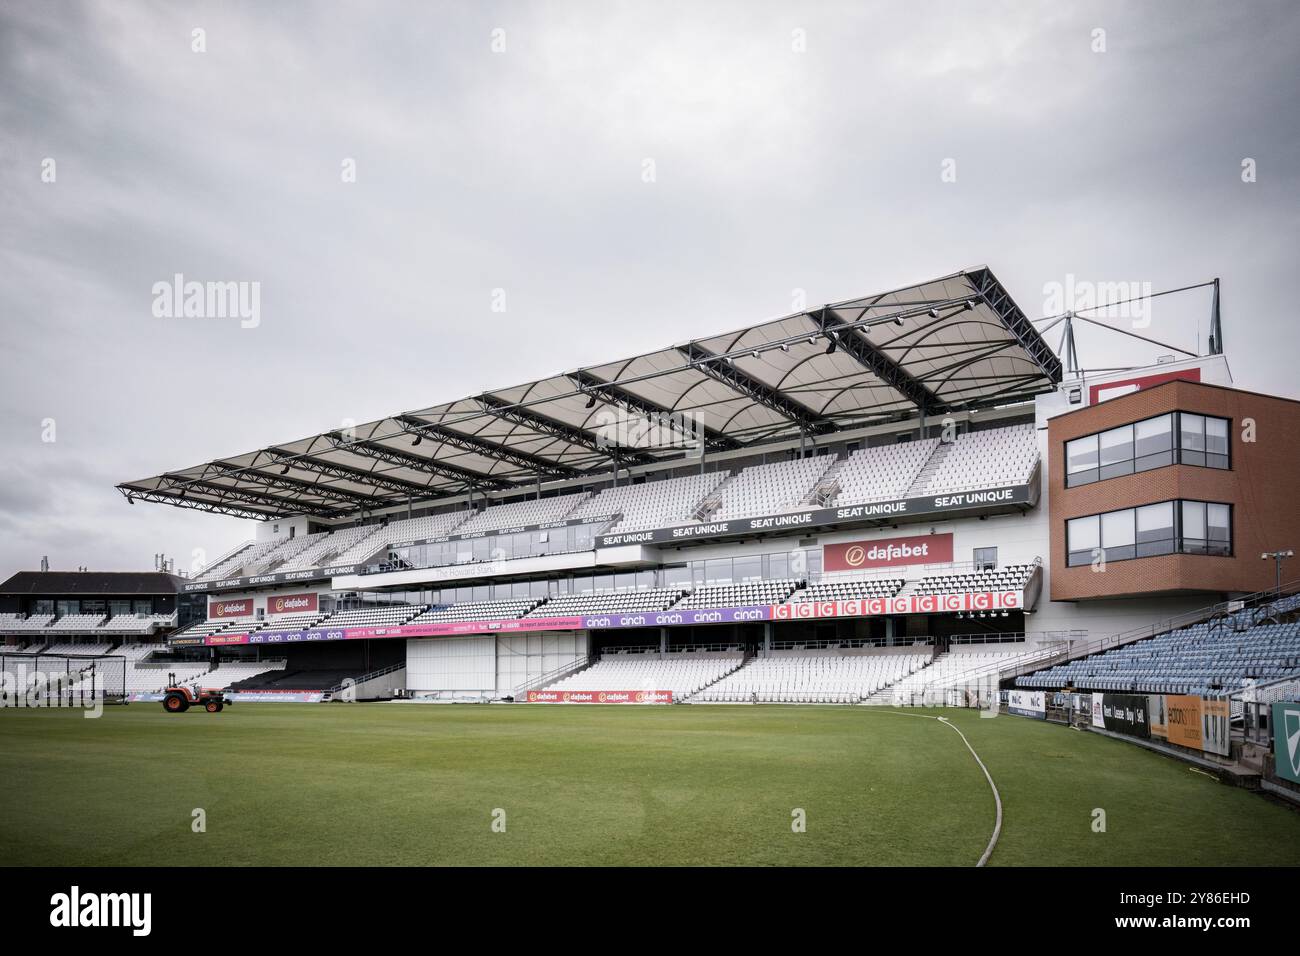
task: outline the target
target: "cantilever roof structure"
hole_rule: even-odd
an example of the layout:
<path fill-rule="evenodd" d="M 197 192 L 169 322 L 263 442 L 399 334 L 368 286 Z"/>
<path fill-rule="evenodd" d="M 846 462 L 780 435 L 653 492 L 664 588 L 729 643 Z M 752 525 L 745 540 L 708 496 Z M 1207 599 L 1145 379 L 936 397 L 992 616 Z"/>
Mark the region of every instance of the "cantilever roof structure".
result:
<path fill-rule="evenodd" d="M 701 441 L 708 451 L 753 448 L 806 435 L 814 439 L 874 423 L 1014 403 L 1051 388 L 1062 379 L 1062 364 L 989 269 L 980 267 L 898 290 L 836 303 L 632 357 L 469 397 L 117 485 L 126 498 L 262 519 L 304 514 L 329 519 L 400 504 L 532 486 L 536 482 L 603 473 L 611 468 L 680 458 Z"/>

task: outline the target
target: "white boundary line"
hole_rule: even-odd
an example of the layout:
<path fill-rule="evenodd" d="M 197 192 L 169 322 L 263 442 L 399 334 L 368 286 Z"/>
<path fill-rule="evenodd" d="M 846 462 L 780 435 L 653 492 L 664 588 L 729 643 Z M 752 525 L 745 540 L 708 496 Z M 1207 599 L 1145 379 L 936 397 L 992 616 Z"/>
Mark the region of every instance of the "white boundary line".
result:
<path fill-rule="evenodd" d="M 963 732 L 945 717 L 909 713 L 892 710 L 881 710 L 880 713 L 936 720 L 958 733 L 984 775 L 993 793 L 996 811 L 994 829 L 986 849 L 976 864 L 977 868 L 986 866 L 999 838 L 1003 820 L 1003 809 L 999 791 L 989 771 Z"/>

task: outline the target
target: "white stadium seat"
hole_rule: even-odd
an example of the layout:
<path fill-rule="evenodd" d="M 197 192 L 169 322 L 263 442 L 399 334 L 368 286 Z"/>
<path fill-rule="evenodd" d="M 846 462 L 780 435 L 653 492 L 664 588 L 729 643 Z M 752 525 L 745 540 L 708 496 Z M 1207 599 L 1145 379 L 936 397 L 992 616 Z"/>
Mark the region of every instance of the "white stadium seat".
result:
<path fill-rule="evenodd" d="M 727 472 L 712 472 L 659 480 L 649 480 L 641 484 L 629 484 L 605 489 L 574 511 L 572 517 L 593 517 L 611 514 L 621 514 L 623 519 L 608 529 L 610 533 L 687 524 L 691 522 L 693 513 L 700 504 L 727 476 Z"/>
<path fill-rule="evenodd" d="M 731 478 L 719 491 L 722 500 L 721 507 L 707 519 L 719 521 L 748 516 L 784 513 L 804 506 L 818 482 L 836 460 L 834 455 L 822 455 L 748 467 Z"/>
<path fill-rule="evenodd" d="M 543 689 L 557 691 L 618 690 L 666 690 L 672 692 L 674 700 L 682 699 L 717 681 L 741 666 L 744 655 L 738 651 L 726 652 L 670 652 L 606 653 L 598 662 Z"/>
<path fill-rule="evenodd" d="M 930 654 L 909 648 L 904 651 L 890 649 L 858 651 L 839 649 L 816 651 L 773 651 L 770 656 L 754 658 L 742 668 L 696 695 L 693 700 L 704 703 L 747 702 L 854 704 L 924 666 Z"/>

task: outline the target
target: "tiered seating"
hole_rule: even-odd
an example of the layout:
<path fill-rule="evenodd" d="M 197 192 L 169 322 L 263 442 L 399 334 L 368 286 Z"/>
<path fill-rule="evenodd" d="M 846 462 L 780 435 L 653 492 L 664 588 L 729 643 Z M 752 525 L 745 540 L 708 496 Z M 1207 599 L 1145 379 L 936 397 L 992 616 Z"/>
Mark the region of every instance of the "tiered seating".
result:
<path fill-rule="evenodd" d="M 166 648 L 166 644 L 162 642 L 155 643 L 125 643 L 113 650 L 112 654 L 122 656 L 131 662 L 143 660 L 152 653 Z"/>
<path fill-rule="evenodd" d="M 122 614 L 111 617 L 99 627 L 98 631 L 120 634 L 148 634 L 165 619 L 165 617 L 140 614 Z"/>
<path fill-rule="evenodd" d="M 147 665 L 139 664 L 126 670 L 126 693 L 154 693 L 162 690 L 169 684 L 169 674 L 174 674 L 177 685 L 197 681 L 206 686 L 207 682 L 205 675 L 209 672 L 210 665 L 205 662 L 171 662 L 161 665 Z"/>
<path fill-rule="evenodd" d="M 71 614 L 57 619 L 48 626 L 48 631 L 66 633 L 86 633 L 96 630 L 105 618 L 105 614 Z"/>
<path fill-rule="evenodd" d="M 524 617 L 560 617 L 610 613 L 617 614 L 664 610 L 674 604 L 685 592 L 679 588 L 655 588 L 638 590 L 594 592 L 553 597 L 530 612 Z"/>
<path fill-rule="evenodd" d="M 796 591 L 789 597 L 787 603 L 815 601 L 843 601 L 896 596 L 906 582 L 901 578 L 878 578 L 824 580 Z"/>
<path fill-rule="evenodd" d="M 624 485 L 605 489 L 573 512 L 572 517 L 592 517 L 617 513 L 623 515 L 623 519 L 611 527 L 609 532 L 621 532 L 689 524 L 697 507 L 727 476 L 727 472 L 713 472 L 702 475 L 696 474 L 684 477 L 652 481 L 637 485 Z"/>
<path fill-rule="evenodd" d="M 801 582 L 791 579 L 784 579 L 697 588 L 672 607 L 685 608 L 738 607 L 783 603 Z"/>
<path fill-rule="evenodd" d="M 385 548 L 390 539 L 389 526 L 379 525 L 370 525 L 362 529 L 365 533 L 359 534 L 354 543 L 336 553 L 327 562 L 332 565 L 348 565 L 364 561 Z"/>
<path fill-rule="evenodd" d="M 328 691 L 340 686 L 346 680 L 362 676 L 357 668 L 343 669 L 284 670 L 267 672 L 241 680 L 230 686 L 233 691 L 264 690 L 293 691 Z"/>
<path fill-rule="evenodd" d="M 197 622 L 178 632 L 174 637 L 205 637 L 235 627 L 239 622 L 220 620 Z M 248 624 L 239 624 L 240 628 Z"/>
<path fill-rule="evenodd" d="M 517 600 L 482 602 L 467 602 L 444 606 L 432 607 L 407 623 L 413 624 L 437 623 L 451 621 L 494 620 L 512 619 L 522 617 L 538 603 L 538 599 L 521 599 Z"/>
<path fill-rule="evenodd" d="M 239 681 L 257 678 L 263 675 L 273 675 L 284 670 L 286 665 L 285 659 L 276 661 L 243 661 L 221 662 L 201 679 L 204 686 L 227 687 Z"/>
<path fill-rule="evenodd" d="M 268 630 L 300 630 L 314 627 L 324 616 L 315 612 L 314 614 L 295 614 L 270 617 L 248 628 L 249 632 Z"/>
<path fill-rule="evenodd" d="M 405 541 L 411 541 L 442 537 L 451 534 L 457 527 L 459 523 L 471 516 L 468 511 L 457 511 L 442 514 L 430 515 L 390 522 L 386 527 L 385 543 L 390 544 Z"/>
<path fill-rule="evenodd" d="M 457 528 L 457 533 L 489 532 L 508 528 L 547 523 L 565 518 L 587 497 L 586 492 L 540 499 L 528 499 L 523 501 L 491 506 L 470 518 L 462 525 Z"/>
<path fill-rule="evenodd" d="M 748 467 L 739 472 L 721 491 L 723 505 L 708 518 L 717 521 L 753 515 L 777 514 L 800 508 L 807 500 L 816 485 L 836 459 L 833 455 L 817 456 Z"/>
<path fill-rule="evenodd" d="M 26 646 L 12 645 L 4 645 L 0 650 L 5 654 L 38 654 L 44 651 L 46 643 L 42 640 L 38 640 Z"/>
<path fill-rule="evenodd" d="M 209 581 L 238 576 L 242 569 L 257 562 L 266 555 L 291 539 L 285 538 L 278 538 L 256 543 L 250 543 L 248 547 L 239 550 L 209 567 L 195 577 L 196 581 Z"/>
<path fill-rule="evenodd" d="M 855 703 L 923 666 L 930 656 L 925 653 L 870 653 L 848 654 L 841 650 L 822 651 L 773 651 L 770 657 L 753 659 L 744 667 L 692 698 L 701 702 L 747 702 L 752 701 L 790 703 Z"/>
<path fill-rule="evenodd" d="M 740 667 L 743 661 L 742 652 L 646 652 L 642 653 L 606 653 L 596 664 L 560 680 L 545 689 L 563 691 L 606 690 L 667 690 L 672 692 L 674 700 L 680 700 L 715 682 Z"/>
<path fill-rule="evenodd" d="M 1011 591 L 1023 589 L 1036 566 L 1031 564 L 1017 564 L 995 569 L 974 570 L 963 572 L 924 576 L 915 586 L 913 594 L 938 594 L 991 591 Z"/>
<path fill-rule="evenodd" d="M 930 664 L 878 694 L 873 703 L 904 705 L 929 704 L 944 704 L 948 689 L 967 687 L 974 689 L 982 685 L 996 689 L 998 672 L 1014 665 L 1032 663 L 1036 658 L 1047 659 L 1058 653 L 1059 648 L 1053 645 L 1027 648 L 1022 644 L 1003 645 L 977 645 L 961 646 L 959 650 L 938 655 Z"/>
<path fill-rule="evenodd" d="M 1223 694 L 1241 690 L 1248 678 L 1263 681 L 1300 674 L 1300 622 L 1260 624 L 1238 630 L 1231 619 L 1192 625 L 1106 651 L 1102 653 L 1056 665 L 1017 679 L 1017 686 L 1045 688 L 1074 687 L 1089 690 L 1187 694 Z"/>
<path fill-rule="evenodd" d="M 43 631 L 54 619 L 54 615 L 48 614 L 25 616 L 18 614 L 7 614 L 0 617 L 0 630 L 10 632 Z"/>
<path fill-rule="evenodd" d="M 931 476 L 924 494 L 938 494 L 1001 485 L 1022 484 L 1027 482 L 1039 457 L 1036 431 L 1032 423 L 961 434 L 956 438 L 946 456 Z"/>
<path fill-rule="evenodd" d="M 336 560 L 336 555 L 347 551 L 361 541 L 372 536 L 376 530 L 373 526 L 357 526 L 336 531 L 310 536 L 319 539 L 277 567 L 277 571 L 303 570 L 319 566 L 342 563 Z"/>
<path fill-rule="evenodd" d="M 296 536 L 282 541 L 280 545 L 263 554 L 255 560 L 248 561 L 242 569 L 242 575 L 247 576 L 262 574 L 277 570 L 292 558 L 320 544 L 328 536 L 324 533 Z"/>
<path fill-rule="evenodd" d="M 845 460 L 836 477 L 841 491 L 835 501 L 838 506 L 901 498 L 903 497 L 937 447 L 938 439 L 927 439 L 858 450 Z"/>
<path fill-rule="evenodd" d="M 320 626 L 329 628 L 374 626 L 381 627 L 402 625 L 426 609 L 428 605 L 395 605 L 378 605 L 362 608 L 340 611 L 322 620 Z"/>
<path fill-rule="evenodd" d="M 112 643 L 82 643 L 65 642 L 49 645 L 43 653 L 52 656 L 59 655 L 82 656 L 100 656 L 108 653 L 112 647 Z"/>

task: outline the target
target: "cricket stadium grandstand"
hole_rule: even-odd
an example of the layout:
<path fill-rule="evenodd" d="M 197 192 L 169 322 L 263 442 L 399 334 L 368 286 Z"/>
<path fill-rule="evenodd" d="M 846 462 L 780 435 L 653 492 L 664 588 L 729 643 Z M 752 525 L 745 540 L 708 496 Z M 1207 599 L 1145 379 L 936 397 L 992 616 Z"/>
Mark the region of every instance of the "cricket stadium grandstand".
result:
<path fill-rule="evenodd" d="M 574 705 L 693 705 L 734 716 L 755 704 L 965 708 L 1075 724 L 1208 765 L 1252 766 L 1275 791 L 1300 795 L 1300 759 L 1294 741 L 1274 758 L 1272 726 L 1300 708 L 1300 593 L 1286 563 L 1300 537 L 1295 478 L 1300 460 L 1300 402 L 1237 387 L 1223 349 L 1216 280 L 1207 348 L 1172 353 L 1145 367 L 1083 371 L 1073 348 L 1073 314 L 1030 321 L 989 268 L 980 267 L 882 294 L 847 300 L 624 358 L 122 482 L 118 490 L 137 507 L 154 503 L 248 519 L 249 539 L 190 575 L 18 572 L 0 587 L 3 664 L 42 675 L 5 693 L 72 693 L 92 672 L 107 680 L 106 697 L 154 706 L 177 683 L 224 688 L 231 702 L 393 701 L 392 711 L 425 704 L 492 703 L 531 713 L 571 711 Z"/>

